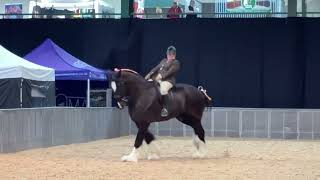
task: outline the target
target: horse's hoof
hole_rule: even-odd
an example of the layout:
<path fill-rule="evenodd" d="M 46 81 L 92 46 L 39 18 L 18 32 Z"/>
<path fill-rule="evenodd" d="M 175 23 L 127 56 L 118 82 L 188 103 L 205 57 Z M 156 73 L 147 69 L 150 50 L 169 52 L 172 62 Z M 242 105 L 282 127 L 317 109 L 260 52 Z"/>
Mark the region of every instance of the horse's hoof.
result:
<path fill-rule="evenodd" d="M 195 152 L 192 156 L 194 159 L 203 158 L 205 157 L 205 154 L 199 152 Z"/>
<path fill-rule="evenodd" d="M 148 156 L 148 160 L 157 160 L 161 158 L 156 154 L 151 154 L 149 155 Z"/>
<path fill-rule="evenodd" d="M 133 157 L 132 155 L 126 155 L 124 156 L 120 159 L 124 162 L 138 162 L 138 161 L 137 157 Z"/>

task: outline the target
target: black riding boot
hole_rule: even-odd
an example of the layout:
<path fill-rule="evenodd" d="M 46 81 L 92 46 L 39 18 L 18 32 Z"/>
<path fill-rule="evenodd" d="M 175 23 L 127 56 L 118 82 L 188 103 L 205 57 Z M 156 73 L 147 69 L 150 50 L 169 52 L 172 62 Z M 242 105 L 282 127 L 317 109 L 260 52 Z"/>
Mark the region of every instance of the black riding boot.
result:
<path fill-rule="evenodd" d="M 167 95 L 162 95 L 161 99 L 162 97 L 162 107 L 163 107 L 161 111 L 161 116 L 163 117 L 167 117 L 169 113 L 168 110 L 169 96 Z"/>

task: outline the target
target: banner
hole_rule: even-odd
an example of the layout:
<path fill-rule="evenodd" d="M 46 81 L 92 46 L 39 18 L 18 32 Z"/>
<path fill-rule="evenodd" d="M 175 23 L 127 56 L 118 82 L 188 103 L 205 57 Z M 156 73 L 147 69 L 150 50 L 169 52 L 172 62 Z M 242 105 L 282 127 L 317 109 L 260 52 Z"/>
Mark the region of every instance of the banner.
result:
<path fill-rule="evenodd" d="M 5 18 L 10 19 L 22 19 L 23 17 L 23 16 L 19 14 L 22 14 L 22 4 L 6 4 L 5 7 L 5 14 L 9 14 L 10 15 L 6 15 Z"/>
<path fill-rule="evenodd" d="M 227 0 L 226 11 L 232 13 L 237 13 L 241 12 L 246 13 L 265 12 L 270 12 L 271 10 L 271 4 L 270 0 Z"/>

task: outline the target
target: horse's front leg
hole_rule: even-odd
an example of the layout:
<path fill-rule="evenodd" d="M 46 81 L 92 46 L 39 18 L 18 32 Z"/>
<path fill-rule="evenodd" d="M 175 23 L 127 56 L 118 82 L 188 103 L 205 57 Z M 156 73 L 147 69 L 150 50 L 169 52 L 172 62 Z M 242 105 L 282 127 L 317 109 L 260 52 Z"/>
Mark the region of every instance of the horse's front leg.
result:
<path fill-rule="evenodd" d="M 147 131 L 148 125 L 144 125 L 142 126 L 138 126 L 139 129 L 135 140 L 134 147 L 131 153 L 128 155 L 123 156 L 121 159 L 123 161 L 137 162 L 139 157 L 139 151 L 138 151 L 142 144 L 145 137 L 145 135 Z"/>
<path fill-rule="evenodd" d="M 148 150 L 148 160 L 159 159 L 160 159 L 160 154 L 158 146 L 155 143 L 155 138 L 153 134 L 151 132 L 147 131 L 145 134 L 145 140 L 147 144 Z"/>

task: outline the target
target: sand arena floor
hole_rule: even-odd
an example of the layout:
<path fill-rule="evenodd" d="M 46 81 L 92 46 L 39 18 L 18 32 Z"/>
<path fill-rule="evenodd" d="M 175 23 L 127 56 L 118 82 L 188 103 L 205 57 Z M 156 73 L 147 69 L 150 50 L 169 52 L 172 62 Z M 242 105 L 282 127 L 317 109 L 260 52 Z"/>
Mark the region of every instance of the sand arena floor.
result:
<path fill-rule="evenodd" d="M 9 154 L 0 154 L 0 179 L 115 179 L 184 179 L 182 180 L 191 179 L 260 179 L 276 179 L 283 180 L 288 179 L 301 180 L 308 179 L 312 180 L 316 179 L 320 179 L 320 141 L 285 141 L 252 139 L 248 140 L 207 138 L 208 157 L 204 159 L 191 159 L 194 148 L 190 137 L 179 138 L 175 137 L 159 137 L 157 143 L 161 150 L 161 159 L 157 160 L 149 161 L 145 159 L 145 149 L 143 146 L 140 151 L 142 158 L 138 163 L 126 162 L 120 162 L 121 156 L 130 152 L 135 137 L 126 137 L 97 141 L 88 143 L 67 145 L 48 148 L 31 150 Z"/>

